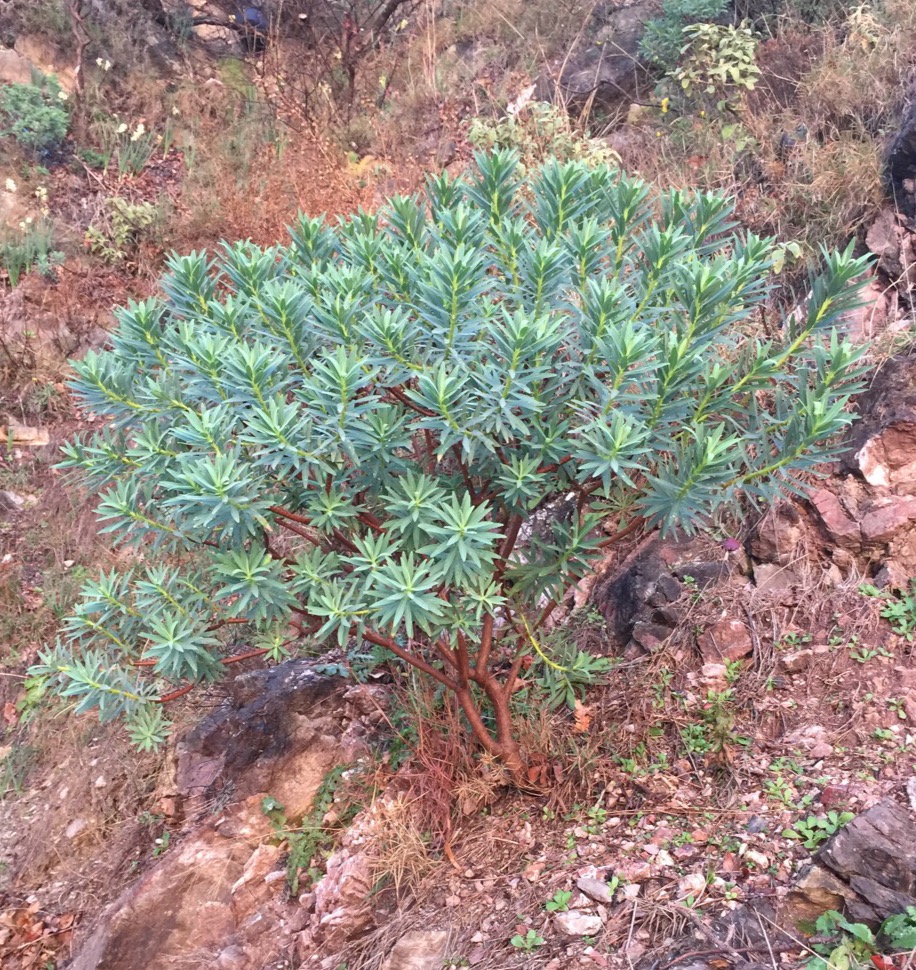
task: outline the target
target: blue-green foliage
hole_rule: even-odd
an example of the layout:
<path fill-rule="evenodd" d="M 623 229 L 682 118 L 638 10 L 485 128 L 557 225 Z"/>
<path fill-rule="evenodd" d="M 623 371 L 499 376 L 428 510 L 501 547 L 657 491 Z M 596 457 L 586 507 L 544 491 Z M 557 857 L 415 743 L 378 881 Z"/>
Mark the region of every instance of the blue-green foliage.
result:
<path fill-rule="evenodd" d="M 39 78 L 35 83 L 23 84 L 13 84 L 0 88 L 0 134 L 11 134 L 22 146 L 38 151 L 50 151 L 56 149 L 65 138 L 69 124 L 69 113 L 64 95 L 56 79 L 52 76 Z"/>
<path fill-rule="evenodd" d="M 87 411 L 107 420 L 103 430 L 67 447 L 65 462 L 97 496 L 104 528 L 141 554 L 136 566 L 89 583 L 60 643 L 45 653 L 41 670 L 105 718 L 127 712 L 137 741 L 150 744 L 168 729 L 151 700 L 178 684 L 217 678 L 233 630 L 280 657 L 296 636 L 289 618 L 314 639 L 360 644 L 366 635 L 386 638 L 456 681 L 456 642 L 477 643 L 486 616 L 500 618 L 494 656 L 528 652 L 541 609 L 584 573 L 601 540 L 596 526 L 609 514 L 690 531 L 742 498 L 763 502 L 787 490 L 832 452 L 827 442 L 851 420 L 843 408 L 859 385 L 861 354 L 833 331 L 840 314 L 857 300 L 852 282 L 865 265 L 848 254 L 828 256 L 802 319 L 786 322 L 779 338 L 762 336 L 772 242 L 735 234 L 730 203 L 713 195 L 671 192 L 656 207 L 645 184 L 607 168 L 552 163 L 529 181 L 518 178 L 514 155 L 498 151 L 463 179 L 430 178 L 425 195 L 394 199 L 378 216 L 363 212 L 336 224 L 299 216 L 287 245 L 261 249 L 248 242 L 223 245 L 216 259 L 202 253 L 170 257 L 162 296 L 121 308 L 111 347 L 75 363 L 74 390 Z M 580 512 L 524 527 L 546 497 L 578 492 Z"/>

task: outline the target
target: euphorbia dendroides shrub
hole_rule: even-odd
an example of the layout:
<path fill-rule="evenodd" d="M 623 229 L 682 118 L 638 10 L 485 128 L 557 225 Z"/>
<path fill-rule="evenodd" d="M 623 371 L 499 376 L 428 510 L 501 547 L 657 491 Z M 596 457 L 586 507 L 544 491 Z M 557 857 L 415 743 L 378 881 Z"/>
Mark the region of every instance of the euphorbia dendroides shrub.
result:
<path fill-rule="evenodd" d="M 75 363 L 75 393 L 103 430 L 66 448 L 66 464 L 99 496 L 99 517 L 118 542 L 138 546 L 133 566 L 89 582 L 60 642 L 43 656 L 41 670 L 83 709 L 98 708 L 103 719 L 125 714 L 138 744 L 151 746 L 168 731 L 161 703 L 197 682 L 215 680 L 232 660 L 261 653 L 279 658 L 301 641 L 382 646 L 454 694 L 478 743 L 519 777 L 525 760 L 512 731 L 511 701 L 545 620 L 608 540 L 598 525 L 612 515 L 620 532 L 633 527 L 694 530 L 743 499 L 766 501 L 787 490 L 830 452 L 830 441 L 850 420 L 844 406 L 859 384 L 861 355 L 832 329 L 856 298 L 851 282 L 864 268 L 848 254 L 826 256 L 802 317 L 786 320 L 776 337 L 762 335 L 773 242 L 735 233 L 731 205 L 715 195 L 673 192 L 654 202 L 646 185 L 609 168 L 555 163 L 522 180 L 512 154 L 496 152 L 462 178 L 431 177 L 422 196 L 394 199 L 378 214 L 359 213 L 337 224 L 299 216 L 286 246 L 223 245 L 215 260 L 202 253 L 171 257 L 160 297 L 125 307 L 109 348 Z M 557 495 L 572 496 L 570 512 L 529 527 L 535 510 Z"/>

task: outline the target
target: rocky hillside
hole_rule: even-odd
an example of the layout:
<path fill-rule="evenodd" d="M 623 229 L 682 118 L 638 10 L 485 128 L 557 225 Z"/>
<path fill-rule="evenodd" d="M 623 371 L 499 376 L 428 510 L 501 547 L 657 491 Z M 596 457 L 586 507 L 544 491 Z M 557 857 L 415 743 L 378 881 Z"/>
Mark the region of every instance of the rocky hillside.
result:
<path fill-rule="evenodd" d="M 0 818 L 0 964 L 13 970 L 176 970 L 180 968 L 401 970 L 608 967 L 648 970 L 768 966 L 903 969 L 916 949 L 916 661 L 916 376 L 911 352 L 916 280 L 916 12 L 907 0 L 858 5 L 838 0 L 613 3 L 494 0 L 240 4 L 202 0 L 0 0 Z M 778 239 L 763 337 L 806 311 L 823 246 L 872 256 L 860 306 L 842 321 L 852 340 L 867 347 L 868 387 L 853 403 L 857 419 L 832 464 L 807 477 L 801 494 L 688 537 L 632 529 L 564 599 L 545 643 L 562 664 L 584 655 L 592 664 L 554 705 L 549 665 L 537 660 L 516 703 L 519 736 L 532 755 L 521 787 L 467 742 L 465 722 L 431 685 L 382 656 L 314 650 L 268 665 L 241 641 L 222 680 L 173 700 L 174 734 L 159 750 L 138 752 L 120 728 L 68 710 L 29 669 L 59 633 L 85 579 L 135 561 L 98 528 L 93 500 L 58 471 L 62 443 L 95 426 L 71 398 L 69 359 L 108 345 L 117 306 L 156 294 L 169 251 L 216 250 L 222 239 L 276 244 L 299 212 L 341 218 L 418 187 L 429 172 L 460 173 L 477 148 L 512 147 L 531 170 L 550 156 L 618 166 L 662 191 L 689 186 L 734 196 L 742 229 Z"/>

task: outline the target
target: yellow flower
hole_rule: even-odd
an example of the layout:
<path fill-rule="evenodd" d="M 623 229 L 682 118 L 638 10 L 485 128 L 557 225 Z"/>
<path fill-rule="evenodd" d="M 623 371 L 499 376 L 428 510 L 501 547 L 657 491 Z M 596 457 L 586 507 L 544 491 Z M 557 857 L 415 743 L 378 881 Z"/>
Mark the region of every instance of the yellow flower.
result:
<path fill-rule="evenodd" d="M 68 101 L 68 95 L 64 90 L 58 91 L 57 97 L 61 101 Z"/>
<path fill-rule="evenodd" d="M 121 134 L 125 133 L 128 129 L 128 125 L 122 121 L 118 126 L 116 133 Z"/>
<path fill-rule="evenodd" d="M 661 113 L 664 114 L 668 112 L 669 108 L 669 97 L 664 97 L 661 102 Z"/>
<path fill-rule="evenodd" d="M 131 141 L 136 142 L 146 131 L 144 123 L 142 121 L 137 124 L 135 129 L 131 135 Z"/>

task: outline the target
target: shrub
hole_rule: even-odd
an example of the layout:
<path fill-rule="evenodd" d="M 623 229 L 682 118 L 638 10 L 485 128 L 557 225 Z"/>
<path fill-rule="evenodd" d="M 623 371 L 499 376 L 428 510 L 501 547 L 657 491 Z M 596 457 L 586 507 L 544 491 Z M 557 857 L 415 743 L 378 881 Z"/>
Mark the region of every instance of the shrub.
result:
<path fill-rule="evenodd" d="M 53 248 L 53 227 L 45 216 L 36 221 L 29 217 L 19 224 L 18 232 L 12 229 L 0 236 L 0 267 L 5 272 L 11 287 L 16 287 L 24 274 L 28 273 L 32 268 L 37 268 L 41 274 L 49 278 L 53 278 L 57 267 L 63 263 L 63 254 Z"/>
<path fill-rule="evenodd" d="M 602 139 L 590 137 L 587 133 L 579 131 L 567 112 L 544 102 L 533 101 L 527 104 L 517 113 L 497 119 L 472 118 L 468 130 L 468 140 L 481 150 L 507 149 L 517 151 L 522 166 L 541 165 L 551 157 L 561 161 L 581 160 L 592 164 L 614 165 L 619 162 L 619 156 Z"/>
<path fill-rule="evenodd" d="M 683 37 L 685 41 L 678 68 L 669 73 L 687 95 L 698 90 L 708 95 L 726 96 L 729 91 L 739 87 L 753 90 L 760 72 L 755 62 L 757 42 L 749 28 L 711 24 L 694 24 L 683 29 Z"/>
<path fill-rule="evenodd" d="M 121 196 L 107 197 L 86 232 L 86 241 L 90 250 L 108 262 L 119 262 L 134 253 L 142 240 L 155 234 L 163 222 L 163 211 L 161 207 L 147 201 L 133 202 Z"/>
<path fill-rule="evenodd" d="M 23 146 L 36 151 L 52 151 L 58 147 L 66 135 L 69 124 L 69 115 L 66 104 L 66 98 L 55 78 L 46 76 L 37 83 L 8 85 L 0 94 L 0 112 L 7 128 L 1 133 L 11 135 Z"/>
<path fill-rule="evenodd" d="M 641 53 L 651 62 L 665 69 L 673 69 L 678 62 L 684 43 L 684 29 L 690 25 L 713 21 L 722 16 L 728 5 L 726 0 L 663 0 L 661 16 L 647 21 L 641 45 Z"/>
<path fill-rule="evenodd" d="M 569 588 L 609 543 L 639 527 L 695 531 L 745 497 L 758 503 L 800 486 L 800 477 L 831 453 L 829 439 L 849 423 L 844 405 L 859 385 L 860 355 L 832 329 L 857 296 L 851 282 L 865 267 L 848 253 L 828 256 L 802 319 L 787 319 L 780 340 L 758 333 L 774 245 L 762 238 L 735 235 L 731 204 L 710 194 L 668 193 L 657 210 L 646 185 L 605 167 L 551 163 L 528 181 L 517 178 L 515 155 L 479 156 L 477 170 L 464 178 L 430 177 L 425 196 L 394 199 L 378 216 L 362 212 L 336 226 L 300 216 L 287 246 L 224 245 L 215 262 L 202 253 L 170 257 L 162 296 L 122 308 L 111 348 L 75 362 L 74 390 L 87 410 L 110 421 L 104 431 L 67 446 L 65 464 L 100 495 L 99 516 L 119 541 L 144 550 L 136 566 L 89 582 L 59 644 L 45 652 L 37 672 L 53 677 L 60 692 L 107 719 L 126 713 L 136 741 L 151 746 L 168 732 L 159 701 L 219 677 L 228 662 L 260 654 L 280 658 L 301 638 L 362 651 L 364 642 L 384 648 L 452 692 L 479 744 L 522 779 L 526 760 L 513 734 L 511 700 L 542 647 L 539 632 Z M 598 528 L 611 515 L 622 529 L 609 539 Z M 232 651 L 242 634 L 251 649 Z"/>

